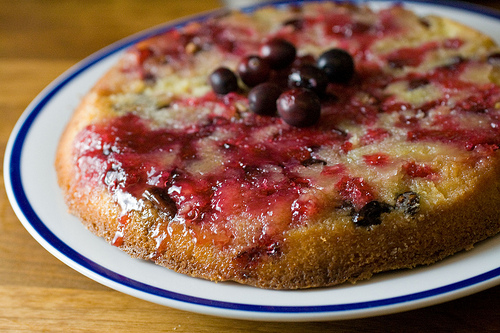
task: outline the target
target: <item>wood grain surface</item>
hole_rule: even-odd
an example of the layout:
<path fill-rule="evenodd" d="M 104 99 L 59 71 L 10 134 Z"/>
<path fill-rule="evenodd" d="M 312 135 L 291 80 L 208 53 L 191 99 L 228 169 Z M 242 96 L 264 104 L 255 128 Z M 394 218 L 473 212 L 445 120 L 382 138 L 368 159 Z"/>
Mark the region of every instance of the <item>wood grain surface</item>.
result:
<path fill-rule="evenodd" d="M 9 204 L 3 185 L 4 179 L 0 176 L 1 185 L 0 196 L 0 332 L 248 332 L 446 332 L 500 332 L 500 286 L 464 298 L 425 308 L 391 315 L 361 319 L 330 322 L 291 323 L 245 321 L 219 318 L 182 311 L 154 304 L 114 291 L 87 278 L 62 263 L 39 245 L 22 226 Z M 0 153 L 3 157 L 9 135 L 15 123 L 29 103 L 44 87 L 70 67 L 92 53 L 122 38 L 164 22 L 220 7 L 221 3 L 215 0 L 130 0 L 48 1 L 22 0 L 16 1 L 0 0 Z M 500 8 L 500 2 L 474 1 L 483 5 Z"/>

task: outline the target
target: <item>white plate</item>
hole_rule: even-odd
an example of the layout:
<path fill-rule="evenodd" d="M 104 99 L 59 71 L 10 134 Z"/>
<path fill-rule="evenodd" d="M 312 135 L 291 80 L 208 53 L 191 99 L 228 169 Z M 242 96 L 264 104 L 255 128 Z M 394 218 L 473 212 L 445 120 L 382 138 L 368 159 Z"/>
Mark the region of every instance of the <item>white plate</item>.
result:
<path fill-rule="evenodd" d="M 8 143 L 4 163 L 5 182 L 8 195 L 15 212 L 25 227 L 37 241 L 51 253 L 69 266 L 100 283 L 130 295 L 167 306 L 205 314 L 242 319 L 288 321 L 330 320 L 366 317 L 413 309 L 461 297 L 500 284 L 500 236 L 484 241 L 471 251 L 458 254 L 432 266 L 377 275 L 368 281 L 353 285 L 347 284 L 336 287 L 297 291 L 271 291 L 230 283 L 215 283 L 185 276 L 147 262 L 134 259 L 87 231 L 76 218 L 68 214 L 57 184 L 53 164 L 56 146 L 63 129 L 81 98 L 104 72 L 119 58 L 123 50 L 139 40 L 178 25 L 204 18 L 207 14 L 155 28 L 116 43 L 84 60 L 65 73 L 48 87 L 30 104 L 15 127 Z M 407 6 L 421 14 L 431 13 L 448 16 L 490 34 L 500 42 L 500 15 L 486 9 L 455 2 L 408 2 Z M 379 1 L 370 3 L 376 7 L 387 4 Z"/>

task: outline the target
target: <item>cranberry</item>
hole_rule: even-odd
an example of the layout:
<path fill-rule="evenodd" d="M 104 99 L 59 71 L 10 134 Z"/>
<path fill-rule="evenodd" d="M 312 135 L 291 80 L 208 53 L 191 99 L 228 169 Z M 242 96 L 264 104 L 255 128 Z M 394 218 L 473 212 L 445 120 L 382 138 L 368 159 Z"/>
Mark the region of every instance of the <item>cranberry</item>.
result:
<path fill-rule="evenodd" d="M 325 93 L 328 82 L 328 78 L 326 74 L 322 70 L 317 67 L 313 65 L 308 64 L 304 64 L 298 68 L 292 70 L 288 78 L 288 84 L 290 88 L 304 88 L 312 90 L 319 95 L 323 95 Z"/>
<path fill-rule="evenodd" d="M 388 204 L 374 200 L 369 202 L 353 215 L 352 220 L 357 226 L 362 226 L 366 227 L 368 226 L 381 224 L 381 215 L 384 213 L 389 213 L 392 207 Z"/>
<path fill-rule="evenodd" d="M 267 83 L 262 83 L 251 89 L 248 95 L 249 109 L 253 112 L 257 114 L 264 115 L 275 115 L 277 110 L 276 102 L 282 91 L 277 85 L 269 82 L 265 82 Z"/>
<path fill-rule="evenodd" d="M 403 165 L 403 169 L 406 173 L 409 176 L 413 178 L 425 178 L 431 176 L 435 174 L 435 172 L 429 165 L 417 163 L 413 161 L 410 161 Z"/>
<path fill-rule="evenodd" d="M 280 95 L 277 101 L 277 111 L 284 121 L 290 125 L 298 127 L 302 127 L 311 126 L 319 121 L 321 110 L 321 105 L 317 94 L 310 90 L 302 88 L 295 88 L 297 89 L 292 89 L 285 92 Z"/>
<path fill-rule="evenodd" d="M 345 175 L 337 182 L 335 186 L 343 200 L 351 204 L 357 208 L 362 207 L 374 199 L 373 189 L 371 187 L 362 177 L 352 177 Z M 342 168 L 339 172 L 343 172 Z"/>
<path fill-rule="evenodd" d="M 271 69 L 267 61 L 256 55 L 252 55 L 242 59 L 238 66 L 237 70 L 238 74 L 243 82 L 249 87 L 253 87 L 268 80 L 271 72 Z"/>
<path fill-rule="evenodd" d="M 272 69 L 282 69 L 288 67 L 294 60 L 296 56 L 296 49 L 294 45 L 287 41 L 283 39 L 276 38 L 269 41 L 261 46 L 260 51 L 260 56 L 268 61 Z"/>
<path fill-rule="evenodd" d="M 209 77 L 209 81 L 213 89 L 216 93 L 225 95 L 238 89 L 238 84 L 236 75 L 229 69 L 225 67 L 219 67 L 211 73 Z"/>
<path fill-rule="evenodd" d="M 351 80 L 354 74 L 354 62 L 352 56 L 346 51 L 338 48 L 334 48 L 327 51 L 321 54 L 317 62 L 317 66 L 325 72 L 330 82 L 339 83 L 346 83 Z"/>

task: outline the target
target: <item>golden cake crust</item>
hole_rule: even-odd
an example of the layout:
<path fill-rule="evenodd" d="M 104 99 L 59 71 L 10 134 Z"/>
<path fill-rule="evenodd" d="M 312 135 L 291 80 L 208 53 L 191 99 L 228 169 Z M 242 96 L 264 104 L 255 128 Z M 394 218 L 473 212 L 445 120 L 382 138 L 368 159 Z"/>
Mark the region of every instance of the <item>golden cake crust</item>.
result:
<path fill-rule="evenodd" d="M 71 213 L 79 217 L 90 231 L 136 258 L 146 259 L 181 273 L 216 281 L 234 281 L 263 288 L 290 289 L 327 286 L 366 279 L 378 272 L 430 264 L 463 250 L 470 250 L 476 243 L 500 232 L 500 182 L 499 135 L 496 142 L 485 139 L 466 150 L 454 141 L 456 136 L 429 140 L 409 125 L 413 120 L 433 128 L 437 119 L 447 119 L 454 111 L 452 107 L 435 107 L 423 112 L 424 105 L 440 98 L 433 83 L 409 89 L 409 72 L 413 75 L 432 72 L 436 67 L 449 66 L 450 59 L 474 59 L 474 63 L 461 72 L 461 81 L 473 83 L 474 89 L 491 90 L 492 100 L 500 97 L 493 86 L 497 85 L 497 67 L 487 62 L 487 57 L 497 51 L 494 43 L 487 36 L 453 21 L 433 16 L 423 19 L 397 5 L 382 14 L 416 26 L 413 32 L 376 40 L 365 53 L 387 60 L 387 65 L 367 61 L 359 71 L 369 74 L 371 66 L 378 66 L 382 73 L 401 78 L 384 86 L 384 93 L 399 110 L 378 115 L 375 125 L 347 118 L 342 122 L 333 122 L 345 138 L 344 144 L 314 151 L 314 159 L 323 161 L 306 168 L 305 163 L 294 167 L 293 172 L 309 179 L 313 186 L 299 187 L 297 203 L 312 197 L 314 213 L 292 224 L 293 214 L 281 211 L 280 200 L 272 212 L 278 218 L 256 217 L 236 203 L 226 206 L 237 211 L 224 220 L 228 227 L 206 227 L 207 223 L 189 223 L 178 217 L 183 207 L 170 208 L 170 198 L 163 209 L 148 196 L 131 194 L 120 187 L 106 183 L 106 170 L 97 173 L 83 171 L 87 151 L 96 144 L 87 142 L 91 128 L 102 135 L 98 128 L 130 114 L 147 120 L 151 131 L 166 128 L 184 129 L 220 106 L 215 102 L 201 105 L 185 102 L 190 98 L 202 99 L 211 92 L 205 77 L 220 63 L 234 69 L 241 55 L 210 50 L 198 52 L 199 45 L 186 44 L 181 59 L 164 66 L 155 67 L 156 83 L 151 84 L 147 64 L 137 71 L 138 51 L 159 45 L 166 51 L 174 42 L 161 36 L 142 42 L 124 55 L 123 59 L 105 75 L 85 97 L 73 116 L 61 138 L 55 162 L 59 182 Z M 277 30 L 281 22 L 320 12 L 347 13 L 368 26 L 379 16 L 368 9 L 323 2 L 305 5 L 301 12 L 296 8 L 279 11 L 269 6 L 249 15 L 234 12 L 217 19 L 223 24 L 252 27 L 259 38 Z M 185 173 L 199 176 L 224 174 L 220 170 L 224 155 L 214 149 L 229 133 L 218 133 L 195 143 L 197 158 L 183 164 Z M 342 197 L 347 188 L 363 191 L 363 180 L 369 182 L 371 190 L 367 197 L 392 207 L 378 216 L 382 222 L 360 227 L 353 222 L 353 216 L 359 213 L 366 200 L 358 207 L 351 191 Z M 430 41 L 454 44 L 428 52 L 424 60 L 412 66 L 389 61 L 389 55 L 403 48 L 420 49 Z M 487 111 L 463 112 L 464 122 L 454 126 L 460 130 L 468 126 L 479 132 L 484 124 L 483 114 L 499 112 L 493 102 Z M 229 107 L 218 111 L 220 117 L 236 117 L 249 112 L 246 108 L 246 89 Z M 299 53 L 317 55 L 330 46 L 303 39 L 296 42 Z M 418 213 L 398 206 L 398 193 L 418 193 Z M 366 140 L 366 133 L 373 128 L 388 130 L 390 134 Z M 258 128 L 263 133 L 281 130 L 287 126 L 278 120 L 276 124 Z M 325 176 L 324 168 L 339 166 L 348 170 Z M 383 124 L 399 124 L 402 116 L 408 117 L 405 127 L 394 129 Z M 203 22 L 185 26 L 184 31 L 199 32 Z M 283 176 L 267 165 L 266 172 L 273 177 Z M 162 112 L 150 111 L 152 100 Z M 369 96 L 361 96 L 366 105 L 371 105 Z M 416 106 L 410 116 L 407 105 Z M 182 112 L 174 114 L 172 105 Z M 170 158 L 166 152 L 161 163 Z M 241 190 L 242 203 L 247 194 Z M 347 42 L 346 47 L 360 47 Z M 458 106 L 458 92 L 453 103 Z M 421 132 L 432 137 L 435 132 Z M 215 189 L 210 198 L 220 194 Z M 386 158 L 392 162 L 381 165 Z"/>

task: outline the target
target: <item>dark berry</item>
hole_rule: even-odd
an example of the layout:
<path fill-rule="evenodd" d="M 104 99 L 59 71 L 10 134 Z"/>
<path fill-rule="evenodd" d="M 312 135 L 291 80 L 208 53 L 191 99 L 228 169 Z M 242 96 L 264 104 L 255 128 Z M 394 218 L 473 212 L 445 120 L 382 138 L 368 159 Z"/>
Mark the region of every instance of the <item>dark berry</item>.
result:
<path fill-rule="evenodd" d="M 268 80 L 271 72 L 271 67 L 270 69 L 269 63 L 260 57 L 255 55 L 251 55 L 242 59 L 239 64 L 237 70 L 238 74 L 243 82 L 249 87 L 253 87 Z"/>
<path fill-rule="evenodd" d="M 328 82 L 328 78 L 324 72 L 316 66 L 308 64 L 305 64 L 297 68 L 294 68 L 289 75 L 288 80 L 288 86 L 291 88 L 304 88 L 312 90 L 319 95 L 323 95 L 325 93 Z"/>
<path fill-rule="evenodd" d="M 288 67 L 294 60 L 296 56 L 296 50 L 295 46 L 286 40 L 276 38 L 278 39 L 273 39 L 262 45 L 260 49 L 260 56 L 269 62 L 271 68 L 276 69 L 282 69 Z"/>
<path fill-rule="evenodd" d="M 346 83 L 351 80 L 354 74 L 354 62 L 352 57 L 349 53 L 344 50 L 335 48 L 337 49 L 331 49 L 327 51 L 320 55 L 317 62 L 317 66 L 325 72 L 330 82 L 339 83 Z"/>
<path fill-rule="evenodd" d="M 428 79 L 424 78 L 415 78 L 417 79 L 410 80 L 408 84 L 409 91 L 410 90 L 414 90 L 429 84 L 430 82 Z"/>
<path fill-rule="evenodd" d="M 277 111 L 283 120 L 290 125 L 298 127 L 302 127 L 311 126 L 319 121 L 321 110 L 321 105 L 317 94 L 310 90 L 302 88 L 295 88 L 297 89 L 292 89 L 285 92 L 280 95 L 277 101 Z"/>
<path fill-rule="evenodd" d="M 403 59 L 392 58 L 388 59 L 388 66 L 393 69 L 401 69 L 408 65 L 408 61 L 404 59 Z"/>
<path fill-rule="evenodd" d="M 489 64 L 496 65 L 500 64 L 500 52 L 496 52 L 491 54 L 490 54 L 487 59 Z"/>
<path fill-rule="evenodd" d="M 280 95 L 282 91 L 277 85 L 272 83 L 266 82 L 258 85 L 251 89 L 248 96 L 249 109 L 253 112 L 257 114 L 264 115 L 275 115 L 277 110 L 277 100 Z"/>
<path fill-rule="evenodd" d="M 419 21 L 419 22 L 423 27 L 427 29 L 431 27 L 431 24 L 428 19 L 424 18 L 420 18 Z"/>
<path fill-rule="evenodd" d="M 465 58 L 460 55 L 458 55 L 453 57 L 448 60 L 448 64 L 446 64 L 440 67 L 441 69 L 453 71 L 457 70 L 459 66 L 465 62 L 466 60 Z M 489 61 L 490 61 L 491 64 L 491 58 Z"/>
<path fill-rule="evenodd" d="M 293 67 L 297 67 L 297 68 L 303 65 L 316 65 L 316 60 L 314 56 L 310 54 L 305 54 L 307 55 L 297 56 L 292 64 Z"/>
<path fill-rule="evenodd" d="M 305 55 L 295 57 L 295 59 L 292 64 L 292 67 L 297 68 L 303 65 L 312 65 L 316 66 L 316 58 L 311 54 L 303 54 Z"/>
<path fill-rule="evenodd" d="M 293 28 L 296 31 L 302 30 L 304 25 L 304 20 L 302 19 L 291 19 L 284 22 L 283 21 L 283 26 L 289 26 Z"/>
<path fill-rule="evenodd" d="M 356 226 L 361 226 L 368 227 L 368 226 L 381 224 L 381 215 L 384 213 L 389 213 L 392 207 L 388 204 L 382 202 L 376 201 L 370 201 L 357 212 L 353 215 L 352 220 Z"/>
<path fill-rule="evenodd" d="M 238 84 L 236 75 L 229 69 L 225 67 L 219 67 L 211 73 L 209 77 L 209 81 L 214 91 L 219 94 L 227 94 L 236 91 L 238 88 Z"/>
<path fill-rule="evenodd" d="M 414 215 L 419 211 L 420 207 L 420 201 L 419 196 L 415 192 L 409 191 L 399 195 L 396 199 L 396 208 L 399 209 L 403 210 L 406 214 L 410 215 Z"/>
<path fill-rule="evenodd" d="M 172 218 L 176 215 L 177 211 L 176 205 L 174 201 L 170 197 L 166 191 L 160 188 L 156 187 L 152 187 L 145 190 L 142 195 L 144 199 L 146 199 L 152 203 L 155 207 L 164 212 L 168 214 Z"/>
<path fill-rule="evenodd" d="M 321 164 L 324 166 L 327 165 L 327 162 L 323 160 L 314 158 L 311 157 L 301 162 L 302 165 L 307 167 L 312 165 Z"/>

